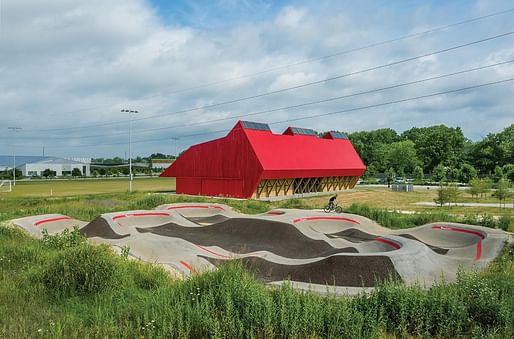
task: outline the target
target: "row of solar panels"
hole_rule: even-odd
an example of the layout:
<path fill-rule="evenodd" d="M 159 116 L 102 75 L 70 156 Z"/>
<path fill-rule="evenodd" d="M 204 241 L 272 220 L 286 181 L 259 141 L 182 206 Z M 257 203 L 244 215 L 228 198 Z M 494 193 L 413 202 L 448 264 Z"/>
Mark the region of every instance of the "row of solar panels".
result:
<path fill-rule="evenodd" d="M 272 132 L 268 124 L 262 123 L 252 122 L 246 121 L 242 121 L 243 128 L 250 129 L 266 131 Z M 304 128 L 290 127 L 292 133 L 296 135 L 307 135 L 316 136 L 317 134 L 315 130 L 309 129 Z M 335 132 L 331 131 L 333 132 L 329 132 L 333 139 L 348 139 L 347 135 L 343 133 L 339 132 Z"/>

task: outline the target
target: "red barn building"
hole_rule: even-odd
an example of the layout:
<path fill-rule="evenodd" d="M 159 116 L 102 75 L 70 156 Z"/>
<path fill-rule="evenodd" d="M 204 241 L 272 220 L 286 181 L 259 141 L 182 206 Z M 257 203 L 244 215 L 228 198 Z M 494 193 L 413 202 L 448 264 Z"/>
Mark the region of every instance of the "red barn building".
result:
<path fill-rule="evenodd" d="M 187 150 L 169 167 L 160 175 L 164 177 L 176 177 L 176 192 L 180 194 L 245 198 L 257 198 L 289 195 L 313 192 L 323 192 L 336 191 L 354 187 L 366 168 L 350 141 L 343 133 L 329 132 L 320 138 L 310 129 L 289 127 L 281 134 L 274 134 L 266 124 L 244 121 L 239 121 L 229 133 L 224 137 L 192 146 Z"/>

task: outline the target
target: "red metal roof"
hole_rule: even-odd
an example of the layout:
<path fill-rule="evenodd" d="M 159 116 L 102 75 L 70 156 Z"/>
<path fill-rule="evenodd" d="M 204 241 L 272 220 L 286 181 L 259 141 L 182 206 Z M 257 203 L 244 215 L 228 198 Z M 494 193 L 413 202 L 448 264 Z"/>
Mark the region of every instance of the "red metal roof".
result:
<path fill-rule="evenodd" d="M 192 146 L 185 152 L 170 166 L 160 175 L 167 177 L 177 177 L 177 193 L 199 194 L 206 195 L 221 195 L 239 197 L 251 197 L 261 179 L 277 179 L 338 176 L 361 176 L 366 168 L 359 156 L 348 139 L 319 138 L 313 135 L 289 134 L 275 134 L 266 129 L 267 125 L 239 121 L 229 133 L 224 137 Z M 292 130 L 288 129 L 285 133 Z"/>
<path fill-rule="evenodd" d="M 244 131 L 264 171 L 262 179 L 314 177 L 339 176 L 359 176 L 363 174 L 365 166 L 357 153 L 348 139 L 324 139 L 307 135 L 294 135 L 272 134 L 256 130 L 245 129 Z"/>

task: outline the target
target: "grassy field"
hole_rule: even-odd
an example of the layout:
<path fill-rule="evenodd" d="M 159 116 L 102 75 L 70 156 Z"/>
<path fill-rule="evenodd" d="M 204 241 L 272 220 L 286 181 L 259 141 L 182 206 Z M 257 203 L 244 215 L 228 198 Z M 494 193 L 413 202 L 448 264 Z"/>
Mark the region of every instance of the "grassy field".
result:
<path fill-rule="evenodd" d="M 10 193 L 0 193 L 0 198 L 5 197 L 56 197 L 82 195 L 86 195 L 108 193 L 116 193 L 127 192 L 129 187 L 127 178 L 117 179 L 79 179 L 57 180 L 53 179 L 43 180 L 18 181 L 16 185 Z M 136 178 L 133 181 L 133 191 L 155 192 L 164 191 L 170 192 L 175 190 L 175 178 L 161 178 L 157 177 L 151 178 Z"/>
<path fill-rule="evenodd" d="M 218 202 L 227 204 L 244 213 L 261 213 L 273 208 L 322 208 L 327 202 L 329 195 L 275 202 L 179 196 L 172 195 L 149 197 L 152 193 L 175 191 L 175 179 L 161 178 L 137 178 L 133 183 L 134 193 L 127 193 L 128 183 L 126 179 L 51 180 L 41 181 L 27 181 L 19 182 L 12 193 L 0 193 L 0 220 L 4 220 L 37 214 L 60 213 L 88 221 L 102 213 L 135 209 L 152 209 L 159 204 L 191 201 L 202 202 Z M 514 210 L 509 208 L 459 207 L 435 207 L 414 205 L 415 202 L 426 201 L 433 201 L 437 193 L 435 189 L 425 190 L 418 190 L 414 192 L 393 192 L 387 188 L 361 187 L 338 194 L 338 203 L 347 209 L 353 204 L 365 205 L 389 210 L 452 215 L 461 217 L 478 215 L 514 217 Z M 483 199 L 472 199 L 468 193 L 462 191 L 458 201 L 495 202 L 489 195 Z"/>

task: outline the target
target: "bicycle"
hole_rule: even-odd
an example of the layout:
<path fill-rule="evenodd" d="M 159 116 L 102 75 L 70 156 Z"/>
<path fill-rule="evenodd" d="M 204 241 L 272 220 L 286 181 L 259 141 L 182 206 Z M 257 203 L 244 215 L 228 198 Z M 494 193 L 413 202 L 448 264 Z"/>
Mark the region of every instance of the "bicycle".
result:
<path fill-rule="evenodd" d="M 328 204 L 324 207 L 324 212 L 329 213 L 332 211 L 335 211 L 337 213 L 342 213 L 343 210 L 342 207 L 337 204 L 337 202 L 334 202 L 332 205 Z"/>

